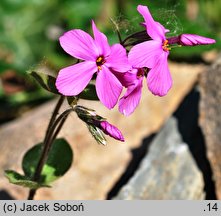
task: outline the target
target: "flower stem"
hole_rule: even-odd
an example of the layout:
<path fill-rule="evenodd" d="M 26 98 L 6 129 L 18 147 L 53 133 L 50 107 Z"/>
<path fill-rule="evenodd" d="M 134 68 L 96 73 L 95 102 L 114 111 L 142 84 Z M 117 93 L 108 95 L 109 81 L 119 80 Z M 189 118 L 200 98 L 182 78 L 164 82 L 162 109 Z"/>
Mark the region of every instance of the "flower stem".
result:
<path fill-rule="evenodd" d="M 44 140 L 44 144 L 46 139 L 46 138 L 49 132 L 49 130 L 51 126 L 54 122 L 59 111 L 62 104 L 63 104 L 65 97 L 61 95 L 55 107 L 50 120 L 48 125 Z"/>
<path fill-rule="evenodd" d="M 61 106 L 64 100 L 64 98 L 65 97 L 61 96 L 54 110 L 47 129 L 43 144 L 43 149 L 33 177 L 33 181 L 37 181 L 37 183 L 40 179 L 41 173 L 44 165 L 48 157 L 49 152 L 53 143 L 53 142 L 61 129 L 69 113 L 73 110 L 72 108 L 65 111 L 56 119 L 56 117 Z M 28 200 L 32 200 L 34 198 L 36 191 L 36 189 L 31 189 L 29 192 Z"/>
<path fill-rule="evenodd" d="M 67 118 L 68 114 L 74 109 L 70 108 L 62 113 L 56 120 L 53 125 L 51 125 L 50 129 L 49 129 L 47 138 L 44 143 L 42 153 L 33 178 L 33 181 L 37 181 L 37 183 L 40 179 L 42 170 L 44 165 L 47 160 L 48 156 L 49 153 L 54 140 L 61 129 L 64 123 Z M 28 200 L 32 200 L 33 199 L 36 192 L 36 189 L 31 189 L 29 193 Z"/>

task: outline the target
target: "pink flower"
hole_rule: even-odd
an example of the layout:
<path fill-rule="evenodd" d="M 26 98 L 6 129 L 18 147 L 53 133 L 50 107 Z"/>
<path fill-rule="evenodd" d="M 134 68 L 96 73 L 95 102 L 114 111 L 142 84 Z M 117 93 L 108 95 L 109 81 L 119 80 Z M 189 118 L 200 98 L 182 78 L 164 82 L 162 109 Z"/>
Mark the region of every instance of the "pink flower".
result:
<path fill-rule="evenodd" d="M 167 94 L 172 85 L 172 80 L 168 66 L 167 59 L 169 54 L 168 41 L 165 36 L 165 33 L 168 31 L 159 23 L 154 21 L 147 7 L 145 6 L 139 5 L 137 9 L 139 13 L 143 16 L 145 21 L 144 24 L 146 26 L 147 34 L 153 39 L 148 41 L 141 43 L 135 46 L 130 50 L 128 58 L 134 67 L 139 68 L 146 67 L 151 68 L 147 76 L 147 84 L 150 91 L 155 95 L 163 96 Z"/>
<path fill-rule="evenodd" d="M 143 24 L 146 28 L 147 33 L 151 38 L 153 40 L 146 41 L 136 45 L 131 49 L 128 56 L 129 60 L 133 67 L 137 68 L 141 68 L 146 67 L 150 69 L 147 75 L 147 84 L 150 91 L 155 95 L 162 96 L 166 95 L 172 86 L 172 80 L 170 72 L 168 66 L 167 58 L 171 49 L 170 45 L 175 43 L 192 46 L 199 44 L 205 44 L 214 43 L 215 41 L 211 39 L 207 39 L 200 36 L 184 34 L 180 36 L 166 39 L 166 34 L 169 30 L 165 29 L 162 25 L 154 20 L 146 6 L 139 5 L 137 9 L 138 11 L 143 17 L 145 21 Z"/>
<path fill-rule="evenodd" d="M 125 48 L 119 44 L 115 44 L 111 46 L 108 43 L 106 36 L 98 30 L 94 22 L 92 20 L 92 28 L 94 36 L 94 39 L 87 33 L 79 29 L 72 30 L 65 33 L 59 40 L 62 47 L 68 54 L 83 61 L 77 64 L 64 68 L 60 70 L 56 82 L 56 86 L 59 92 L 64 95 L 69 96 L 74 96 L 79 94 L 88 84 L 92 78 L 93 74 L 97 72 L 96 85 L 96 91 L 99 98 L 102 103 L 109 109 L 113 108 L 116 104 L 121 93 L 122 89 L 122 85 L 116 77 L 112 72 L 112 70 L 119 72 L 127 72 L 130 68 L 127 57 Z"/>
<path fill-rule="evenodd" d="M 115 127 L 116 126 L 110 124 L 110 123 L 106 121 L 102 121 L 100 122 L 99 123 L 99 128 L 107 135 L 108 135 L 117 140 L 124 142 L 124 138 L 122 134 L 119 129 Z"/>
<path fill-rule="evenodd" d="M 188 46 L 205 45 L 212 44 L 216 42 L 214 39 L 203 37 L 198 35 L 190 34 L 181 34 L 179 37 L 178 45 L 179 44 L 183 46 Z"/>

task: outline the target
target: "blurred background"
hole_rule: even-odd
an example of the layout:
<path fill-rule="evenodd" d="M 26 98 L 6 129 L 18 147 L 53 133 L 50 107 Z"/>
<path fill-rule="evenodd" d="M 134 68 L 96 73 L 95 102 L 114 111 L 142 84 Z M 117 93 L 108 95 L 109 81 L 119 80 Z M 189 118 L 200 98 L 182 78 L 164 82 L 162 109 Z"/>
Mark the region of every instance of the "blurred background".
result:
<path fill-rule="evenodd" d="M 118 42 L 113 22 L 117 24 L 123 37 L 143 29 L 138 25 L 142 20 L 136 9 L 138 4 L 147 5 L 151 11 L 155 19 L 159 21 L 170 30 L 169 36 L 177 35 L 184 32 L 187 33 L 197 34 L 216 39 L 219 42 L 214 45 L 189 48 L 175 49 L 170 56 L 171 60 L 176 61 L 185 61 L 191 63 L 205 62 L 204 53 L 217 53 L 220 45 L 219 40 L 221 32 L 221 1 L 217 0 L 186 0 L 182 1 L 174 0 L 143 1 L 139 0 L 83 0 L 79 1 L 75 0 L 1 0 L 0 3 L 0 124 L 15 118 L 25 111 L 54 97 L 54 96 L 43 90 L 37 84 L 27 73 L 28 70 L 40 66 L 46 67 L 57 72 L 63 67 L 73 63 L 73 59 L 62 50 L 58 42 L 58 38 L 63 32 L 71 29 L 78 28 L 91 32 L 91 19 L 95 20 L 100 30 L 107 34 L 110 43 L 114 43 Z"/>

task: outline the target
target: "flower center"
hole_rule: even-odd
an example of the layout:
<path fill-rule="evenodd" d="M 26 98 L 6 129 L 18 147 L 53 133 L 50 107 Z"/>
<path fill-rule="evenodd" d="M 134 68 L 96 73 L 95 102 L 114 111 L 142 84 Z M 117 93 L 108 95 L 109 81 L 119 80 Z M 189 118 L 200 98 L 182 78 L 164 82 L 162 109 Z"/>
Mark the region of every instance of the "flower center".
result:
<path fill-rule="evenodd" d="M 137 77 L 138 79 L 142 77 L 147 76 L 147 75 L 149 71 L 149 69 L 145 67 L 141 68 L 139 68 L 137 72 Z"/>
<path fill-rule="evenodd" d="M 166 39 L 163 43 L 162 47 L 164 51 L 168 51 L 172 49 L 169 47 L 168 39 L 167 41 Z"/>
<path fill-rule="evenodd" d="M 99 56 L 96 61 L 96 63 L 98 70 L 99 70 L 103 69 L 100 67 L 106 62 L 104 58 L 104 56 Z"/>

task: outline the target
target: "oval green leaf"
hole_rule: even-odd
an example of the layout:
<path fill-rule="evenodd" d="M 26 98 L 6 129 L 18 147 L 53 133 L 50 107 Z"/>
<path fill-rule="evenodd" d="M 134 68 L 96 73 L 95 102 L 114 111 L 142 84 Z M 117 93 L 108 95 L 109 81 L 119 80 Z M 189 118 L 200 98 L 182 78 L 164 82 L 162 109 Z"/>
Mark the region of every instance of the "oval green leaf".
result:
<path fill-rule="evenodd" d="M 41 174 L 40 183 L 43 184 L 48 184 L 54 181 L 65 174 L 71 166 L 73 159 L 73 154 L 72 150 L 70 146 L 66 140 L 62 138 L 55 140 L 49 153 L 48 159 L 47 160 L 44 166 Z M 22 165 L 23 170 L 26 176 L 32 178 L 34 174 L 36 168 L 42 151 L 43 145 L 42 143 L 36 145 L 26 152 L 26 153 L 23 158 Z"/>

